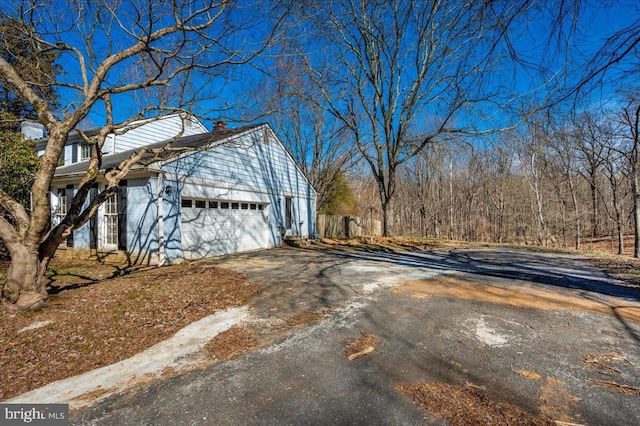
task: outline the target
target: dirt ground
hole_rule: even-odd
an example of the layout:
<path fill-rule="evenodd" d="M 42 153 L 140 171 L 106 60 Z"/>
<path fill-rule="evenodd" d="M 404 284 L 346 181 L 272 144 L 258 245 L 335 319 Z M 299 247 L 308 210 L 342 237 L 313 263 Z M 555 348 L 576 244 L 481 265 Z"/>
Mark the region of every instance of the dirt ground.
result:
<path fill-rule="evenodd" d="M 55 261 L 50 270 L 51 294 L 48 307 L 38 311 L 14 312 L 0 308 L 0 357 L 3 367 L 0 371 L 0 401 L 55 381 L 118 362 L 138 353 L 171 336 L 187 325 L 220 310 L 247 304 L 252 295 L 258 291 L 258 287 L 250 283 L 240 274 L 220 268 L 184 265 L 159 268 L 126 270 L 93 262 L 69 262 Z"/>

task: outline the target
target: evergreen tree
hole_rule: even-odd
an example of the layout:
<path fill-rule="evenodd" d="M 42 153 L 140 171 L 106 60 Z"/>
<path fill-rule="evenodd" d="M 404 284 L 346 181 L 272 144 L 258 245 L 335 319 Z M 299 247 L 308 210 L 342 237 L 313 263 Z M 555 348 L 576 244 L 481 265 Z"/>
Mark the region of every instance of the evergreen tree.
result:
<path fill-rule="evenodd" d="M 25 22 L 0 13 L 0 56 L 8 62 L 18 74 L 39 96 L 55 109 L 59 108 L 59 102 L 53 85 L 60 73 L 60 66 L 55 63 L 61 53 L 43 45 L 33 35 L 33 28 Z M 0 73 L 0 112 L 12 113 L 18 119 L 30 118 L 35 120 L 36 114 L 32 106 L 20 96 L 21 91 L 12 89 Z"/>

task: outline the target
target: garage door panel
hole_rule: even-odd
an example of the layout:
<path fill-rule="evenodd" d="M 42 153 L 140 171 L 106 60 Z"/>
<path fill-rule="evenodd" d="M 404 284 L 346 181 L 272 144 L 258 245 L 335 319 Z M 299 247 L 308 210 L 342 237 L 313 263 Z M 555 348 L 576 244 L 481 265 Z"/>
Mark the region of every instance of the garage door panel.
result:
<path fill-rule="evenodd" d="M 181 215 L 182 222 L 181 233 L 183 256 L 188 259 L 196 259 L 237 252 L 259 249 L 268 247 L 268 219 L 266 210 L 217 209 L 195 208 L 183 208 Z"/>

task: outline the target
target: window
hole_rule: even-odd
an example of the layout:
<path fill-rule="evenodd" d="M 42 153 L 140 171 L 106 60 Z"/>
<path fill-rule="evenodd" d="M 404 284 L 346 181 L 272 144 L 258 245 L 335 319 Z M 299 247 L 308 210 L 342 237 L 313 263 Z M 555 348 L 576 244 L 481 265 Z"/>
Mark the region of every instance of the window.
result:
<path fill-rule="evenodd" d="M 67 213 L 67 201 L 65 189 L 63 188 L 57 190 L 57 196 L 56 219 L 56 224 L 60 224 L 66 215 Z"/>
<path fill-rule="evenodd" d="M 209 208 L 216 209 L 218 208 L 218 202 L 216 201 L 209 201 Z"/>
<path fill-rule="evenodd" d="M 232 203 L 231 206 L 232 209 L 239 209 L 239 203 Z"/>
<path fill-rule="evenodd" d="M 257 209 L 257 205 L 255 203 L 251 203 L 253 204 L 250 204 L 250 208 L 251 210 L 255 210 Z"/>
<path fill-rule="evenodd" d="M 292 200 L 290 197 L 286 197 L 285 200 L 285 216 L 286 214 L 285 221 L 286 229 L 291 229 L 292 225 Z"/>
<path fill-rule="evenodd" d="M 264 206 L 263 204 L 259 204 L 258 206 L 258 210 L 264 210 Z"/>
<path fill-rule="evenodd" d="M 229 209 L 229 203 L 227 202 L 221 202 L 221 208 L 224 209 Z"/>
<path fill-rule="evenodd" d="M 250 207 L 249 206 L 248 203 L 242 203 L 241 205 L 241 209 L 246 210 Z"/>
<path fill-rule="evenodd" d="M 105 245 L 110 246 L 117 246 L 118 242 L 118 218 L 117 197 L 114 195 L 107 200 L 104 205 Z"/>
<path fill-rule="evenodd" d="M 206 201 L 204 200 L 196 200 L 195 203 L 195 207 L 198 208 L 205 208 L 206 206 Z"/>
<path fill-rule="evenodd" d="M 81 161 L 89 159 L 91 156 L 92 150 L 92 146 L 88 144 L 82 144 L 80 147 L 80 159 Z"/>
<path fill-rule="evenodd" d="M 189 199 L 182 199 L 181 204 L 182 207 L 185 208 L 191 208 L 193 205 L 193 200 Z"/>

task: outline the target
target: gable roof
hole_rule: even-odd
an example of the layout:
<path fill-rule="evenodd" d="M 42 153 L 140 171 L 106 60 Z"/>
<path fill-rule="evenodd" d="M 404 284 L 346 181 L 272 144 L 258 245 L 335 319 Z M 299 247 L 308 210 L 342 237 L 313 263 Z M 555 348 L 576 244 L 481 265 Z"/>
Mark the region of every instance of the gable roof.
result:
<path fill-rule="evenodd" d="M 211 132 L 186 136 L 173 140 L 171 139 L 147 145 L 143 148 L 156 149 L 160 149 L 170 145 L 170 150 L 165 151 L 156 155 L 152 154 L 148 154 L 135 166 L 132 169 L 146 168 L 149 164 L 182 154 L 206 148 L 216 143 L 266 125 L 263 123 L 259 124 L 249 125 L 231 129 L 215 129 Z M 109 169 L 117 167 L 122 161 L 128 159 L 133 153 L 138 152 L 142 147 L 113 154 L 103 155 L 100 171 L 104 172 Z M 83 174 L 87 171 L 89 164 L 89 160 L 86 160 L 65 166 L 57 167 L 54 177 L 62 177 L 75 176 Z"/>

